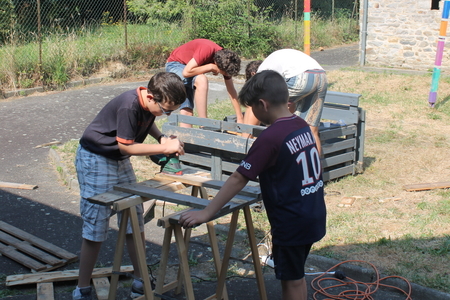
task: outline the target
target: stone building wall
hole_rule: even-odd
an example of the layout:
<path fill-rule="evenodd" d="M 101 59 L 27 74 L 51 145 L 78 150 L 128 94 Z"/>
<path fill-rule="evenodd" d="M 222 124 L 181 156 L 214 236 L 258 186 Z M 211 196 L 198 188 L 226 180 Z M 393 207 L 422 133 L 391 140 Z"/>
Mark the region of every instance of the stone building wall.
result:
<path fill-rule="evenodd" d="M 431 0 L 368 0 L 368 11 L 366 45 L 365 65 L 369 66 L 402 68 L 420 70 L 430 70 L 434 67 L 436 54 L 436 49 L 442 15 L 442 10 L 444 5 L 444 1 L 439 1 L 439 6 L 440 10 L 431 10 Z M 442 62 L 442 70 L 450 70 L 450 39 L 448 33 Z M 363 18 L 363 1 L 361 1 L 361 29 Z"/>

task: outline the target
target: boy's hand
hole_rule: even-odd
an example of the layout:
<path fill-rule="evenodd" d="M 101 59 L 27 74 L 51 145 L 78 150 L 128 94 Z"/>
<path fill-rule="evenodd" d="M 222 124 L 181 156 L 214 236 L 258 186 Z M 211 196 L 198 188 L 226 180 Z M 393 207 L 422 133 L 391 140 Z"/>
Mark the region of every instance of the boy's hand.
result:
<path fill-rule="evenodd" d="M 183 155 L 185 154 L 184 149 L 184 143 L 174 136 L 171 136 L 171 137 L 161 140 L 161 144 L 165 145 L 166 146 L 166 150 L 164 154 L 169 155 L 174 153 L 177 155 Z"/>
<path fill-rule="evenodd" d="M 220 72 L 221 74 L 221 71 L 217 66 L 216 64 L 210 64 L 211 68 L 211 73 L 212 71 L 213 75 L 217 76 Z"/>
<path fill-rule="evenodd" d="M 185 228 L 189 228 L 209 221 L 211 219 L 210 218 L 205 210 L 201 210 L 199 211 L 190 211 L 182 213 L 179 219 L 178 223 Z"/>

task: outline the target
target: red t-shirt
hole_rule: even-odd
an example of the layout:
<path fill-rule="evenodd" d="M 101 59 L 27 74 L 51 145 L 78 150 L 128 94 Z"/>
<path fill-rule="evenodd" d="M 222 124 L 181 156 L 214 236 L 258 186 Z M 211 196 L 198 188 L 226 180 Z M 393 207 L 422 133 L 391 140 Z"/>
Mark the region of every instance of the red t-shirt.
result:
<path fill-rule="evenodd" d="M 218 51 L 223 49 L 222 47 L 208 39 L 195 39 L 191 41 L 184 44 L 173 50 L 168 59 L 167 62 L 176 61 L 186 65 L 193 57 L 199 66 L 205 65 L 210 63 L 214 63 L 214 54 Z"/>

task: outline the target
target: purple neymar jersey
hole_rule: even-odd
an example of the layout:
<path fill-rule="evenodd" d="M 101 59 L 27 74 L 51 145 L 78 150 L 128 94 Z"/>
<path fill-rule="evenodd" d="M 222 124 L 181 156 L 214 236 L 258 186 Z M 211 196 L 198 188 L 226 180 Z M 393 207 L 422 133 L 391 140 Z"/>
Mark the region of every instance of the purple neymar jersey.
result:
<path fill-rule="evenodd" d="M 307 123 L 302 119 L 296 116 L 279 119 L 265 130 L 254 142 L 248 154 L 241 163 L 237 171 L 248 178 L 254 180 L 259 176 L 259 180 L 264 203 L 272 230 L 273 243 L 282 246 L 296 246 L 314 243 L 319 240 L 325 235 L 326 217 L 326 210 L 323 190 L 322 169 L 319 154 L 313 136 Z"/>

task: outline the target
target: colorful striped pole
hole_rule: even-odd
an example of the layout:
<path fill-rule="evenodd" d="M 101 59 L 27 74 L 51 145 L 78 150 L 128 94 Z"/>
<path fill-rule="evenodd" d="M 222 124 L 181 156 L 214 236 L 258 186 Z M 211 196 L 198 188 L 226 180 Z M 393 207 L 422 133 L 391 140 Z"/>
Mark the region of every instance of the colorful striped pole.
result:
<path fill-rule="evenodd" d="M 434 107 L 437 97 L 437 93 L 439 81 L 441 70 L 442 60 L 445 43 L 447 30 L 448 21 L 450 9 L 450 0 L 445 0 L 443 9 L 442 13 L 442 17 L 439 34 L 437 45 L 437 48 L 435 62 L 435 66 L 433 70 L 432 80 L 430 93 L 428 102 L 429 102 L 430 107 Z"/>
<path fill-rule="evenodd" d="M 310 0 L 304 0 L 304 53 L 310 55 Z"/>

